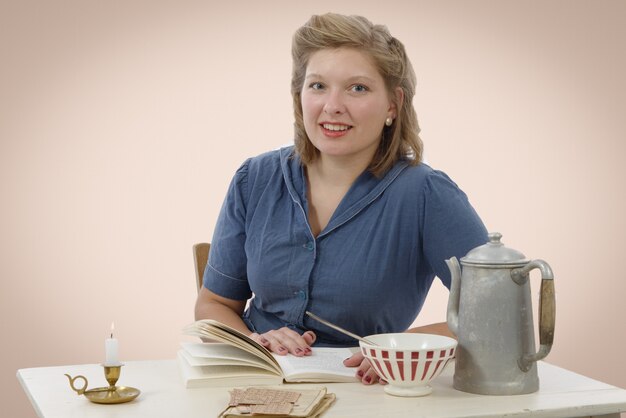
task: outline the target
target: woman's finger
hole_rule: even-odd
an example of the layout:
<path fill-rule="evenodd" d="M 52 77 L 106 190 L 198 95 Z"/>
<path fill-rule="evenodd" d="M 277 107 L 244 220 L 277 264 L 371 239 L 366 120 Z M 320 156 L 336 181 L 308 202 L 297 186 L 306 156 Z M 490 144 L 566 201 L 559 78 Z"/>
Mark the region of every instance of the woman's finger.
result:
<path fill-rule="evenodd" d="M 261 345 L 267 348 L 268 346 L 269 348 L 269 342 L 266 338 L 259 334 L 255 332 L 255 333 L 250 334 L 249 337 Z"/>
<path fill-rule="evenodd" d="M 303 332 L 302 337 L 309 346 L 312 346 L 313 344 L 316 340 L 316 334 L 312 331 L 308 330 L 310 331 Z"/>
<path fill-rule="evenodd" d="M 265 338 L 269 343 L 267 347 L 271 351 L 275 353 L 280 355 L 284 355 L 288 354 L 289 350 L 287 348 L 283 343 L 283 337 L 279 331 L 275 330 L 271 330 L 260 335 Z"/>
<path fill-rule="evenodd" d="M 358 378 L 364 383 L 368 384 L 373 383 L 374 379 L 372 373 L 376 374 L 371 367 L 369 360 L 363 358 L 362 362 L 358 365 L 356 373 L 357 378 Z"/>
<path fill-rule="evenodd" d="M 365 371 L 363 375 L 362 382 L 362 383 L 367 384 L 367 385 L 376 383 L 379 379 L 379 378 L 374 369 L 370 367 L 370 368 Z"/>
<path fill-rule="evenodd" d="M 288 353 L 298 356 L 310 355 L 311 351 L 310 347 L 305 338 L 296 332 L 286 327 L 276 330 L 271 330 L 261 335 L 268 343 L 265 347 L 280 355 L 284 355 Z M 311 332 L 306 338 L 311 338 L 311 334 L 315 335 Z"/>
<path fill-rule="evenodd" d="M 284 327 L 278 330 L 277 334 L 279 333 L 281 337 L 281 341 L 283 345 L 287 348 L 288 352 L 294 355 L 299 356 L 309 355 L 311 352 L 309 344 L 304 337 L 295 331 L 286 327 Z"/>
<path fill-rule="evenodd" d="M 361 365 L 364 360 L 364 356 L 361 352 L 357 352 L 350 357 L 344 360 L 344 365 L 348 367 L 357 367 Z"/>

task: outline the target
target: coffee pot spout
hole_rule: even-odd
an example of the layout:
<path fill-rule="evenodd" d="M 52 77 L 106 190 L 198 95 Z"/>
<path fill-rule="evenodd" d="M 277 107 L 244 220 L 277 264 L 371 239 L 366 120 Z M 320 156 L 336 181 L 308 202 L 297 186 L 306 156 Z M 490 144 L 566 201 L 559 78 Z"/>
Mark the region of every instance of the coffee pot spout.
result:
<path fill-rule="evenodd" d="M 461 268 L 459 262 L 455 256 L 445 261 L 451 273 L 451 282 L 450 291 L 447 309 L 447 320 L 448 328 L 456 335 L 458 335 L 458 326 L 459 322 L 458 318 L 459 308 L 460 294 Z"/>

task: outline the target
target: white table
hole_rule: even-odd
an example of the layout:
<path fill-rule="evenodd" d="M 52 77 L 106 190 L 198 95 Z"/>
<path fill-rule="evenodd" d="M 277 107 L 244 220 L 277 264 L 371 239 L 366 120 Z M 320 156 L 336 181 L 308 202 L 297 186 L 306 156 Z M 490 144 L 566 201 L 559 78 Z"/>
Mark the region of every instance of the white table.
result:
<path fill-rule="evenodd" d="M 540 391 L 534 394 L 513 396 L 483 396 L 461 392 L 452 388 L 453 367 L 448 367 L 433 384 L 433 393 L 427 397 L 403 398 L 386 395 L 380 385 L 365 386 L 358 383 L 327 384 L 328 391 L 337 394 L 337 402 L 325 413 L 324 418 L 341 417 L 426 417 L 430 418 L 471 417 L 575 417 L 606 416 L 605 418 L 619 418 L 619 412 L 626 411 L 626 390 L 602 383 L 546 363 L 539 362 Z M 40 418 L 77 418 L 132 417 L 169 418 L 173 417 L 198 418 L 216 417 L 229 400 L 228 388 L 210 388 L 186 389 L 183 385 L 176 360 L 127 362 L 122 369 L 119 385 L 136 387 L 142 391 L 141 395 L 129 404 L 105 405 L 94 404 L 71 390 L 64 372 L 73 375 L 82 374 L 89 379 L 89 388 L 106 386 L 102 366 L 93 364 L 22 369 L 17 371 L 17 376 Z M 308 385 L 295 385 L 301 388 Z"/>

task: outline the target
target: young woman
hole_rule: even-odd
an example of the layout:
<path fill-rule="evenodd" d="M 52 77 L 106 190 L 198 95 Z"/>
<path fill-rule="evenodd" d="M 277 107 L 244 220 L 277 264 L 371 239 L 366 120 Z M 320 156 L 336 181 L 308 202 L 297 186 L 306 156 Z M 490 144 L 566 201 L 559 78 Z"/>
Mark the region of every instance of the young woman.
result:
<path fill-rule="evenodd" d="M 359 335 L 406 331 L 418 315 L 435 275 L 449 288 L 450 278 L 444 259 L 464 256 L 469 250 L 488 241 L 486 229 L 463 193 L 447 175 L 424 164 L 417 120 L 412 102 L 415 92 L 415 76 L 402 44 L 383 26 L 374 25 L 363 17 L 329 14 L 313 17 L 294 34 L 292 89 L 295 119 L 295 145 L 248 159 L 235 174 L 216 225 L 202 287 L 196 305 L 196 319 L 214 318 L 247 334 L 277 354 L 309 355 L 311 345 L 356 345 L 355 341 L 305 316 L 307 309 Z M 359 353 L 345 361 L 365 384 L 374 383 L 378 377 Z M 444 324 L 433 324 L 417 331 L 435 333 L 448 332 Z"/>

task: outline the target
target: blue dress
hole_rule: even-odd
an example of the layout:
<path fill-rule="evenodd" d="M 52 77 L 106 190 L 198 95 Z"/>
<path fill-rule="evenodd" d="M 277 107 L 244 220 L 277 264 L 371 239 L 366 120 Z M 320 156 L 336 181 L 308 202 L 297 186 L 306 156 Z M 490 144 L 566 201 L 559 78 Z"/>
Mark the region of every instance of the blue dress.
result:
<path fill-rule="evenodd" d="M 412 166 L 403 161 L 398 162 L 380 179 L 366 171 L 358 177 L 340 203 L 324 230 L 315 238 L 309 225 L 305 175 L 302 164 L 291 146 L 246 160 L 233 177 L 216 225 L 203 281 L 206 288 L 223 297 L 239 300 L 253 299 L 242 317 L 250 329 L 260 333 L 286 326 L 300 332 L 311 330 L 317 334 L 316 345 L 355 346 L 356 341 L 317 322 L 304 314 L 308 310 L 359 335 L 405 331 L 417 317 L 435 276 L 439 277 L 446 287 L 450 287 L 450 274 L 444 259 L 463 256 L 471 249 L 487 242 L 487 231 L 466 196 L 448 176 L 423 164 Z"/>

